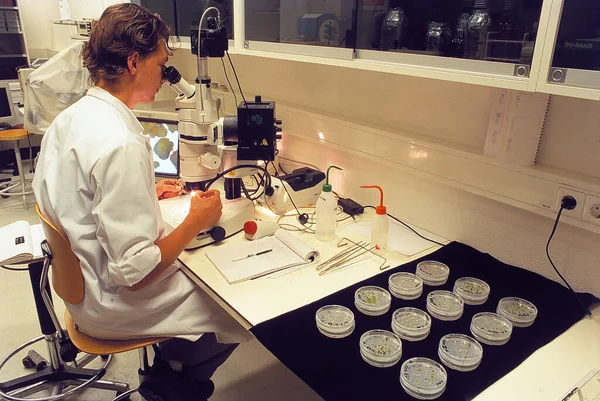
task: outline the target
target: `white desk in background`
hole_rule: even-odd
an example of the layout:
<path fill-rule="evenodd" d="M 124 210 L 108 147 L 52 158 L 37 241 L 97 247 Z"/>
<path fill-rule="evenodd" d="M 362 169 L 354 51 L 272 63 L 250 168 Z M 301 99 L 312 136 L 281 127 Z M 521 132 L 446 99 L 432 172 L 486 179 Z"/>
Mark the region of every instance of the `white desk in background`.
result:
<path fill-rule="evenodd" d="M 274 278 L 265 277 L 229 285 L 205 255 L 206 247 L 192 251 L 186 251 L 178 258 L 185 264 L 184 271 L 194 282 L 202 288 L 247 329 L 258 324 L 309 304 L 347 287 L 380 273 L 378 259 L 331 273 L 319 276 L 313 263 L 291 272 Z M 476 397 L 473 401 L 559 401 L 581 379 L 593 369 L 600 368 L 600 304 L 594 308 L 593 318 L 585 318 L 547 345 L 539 349 L 519 366 Z M 301 239 L 321 252 L 321 262 L 340 251 L 336 247 L 338 240 L 345 236 L 353 240 L 368 240 L 347 227 L 338 230 L 338 237 L 335 241 L 324 243 L 316 240 L 313 234 L 296 233 Z M 385 256 L 392 268 L 427 255 L 440 247 L 436 246 L 408 258 L 391 250 Z M 246 240 L 241 232 L 223 242 L 229 244 Z"/>

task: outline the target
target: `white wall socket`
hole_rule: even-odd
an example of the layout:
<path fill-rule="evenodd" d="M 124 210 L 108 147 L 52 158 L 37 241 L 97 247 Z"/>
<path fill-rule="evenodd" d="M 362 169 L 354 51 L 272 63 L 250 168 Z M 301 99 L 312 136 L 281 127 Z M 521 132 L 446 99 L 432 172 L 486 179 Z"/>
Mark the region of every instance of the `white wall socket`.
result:
<path fill-rule="evenodd" d="M 558 212 L 560 208 L 562 198 L 569 195 L 575 198 L 577 202 L 576 208 L 572 210 L 563 210 L 562 214 L 571 217 L 581 219 L 582 217 L 582 213 L 586 199 L 586 194 L 581 192 L 570 189 L 569 188 L 559 187 L 557 191 L 554 207 L 554 210 Z"/>
<path fill-rule="evenodd" d="M 587 195 L 585 205 L 583 211 L 583 220 L 590 222 L 597 225 L 600 225 L 600 197 L 591 195 Z"/>

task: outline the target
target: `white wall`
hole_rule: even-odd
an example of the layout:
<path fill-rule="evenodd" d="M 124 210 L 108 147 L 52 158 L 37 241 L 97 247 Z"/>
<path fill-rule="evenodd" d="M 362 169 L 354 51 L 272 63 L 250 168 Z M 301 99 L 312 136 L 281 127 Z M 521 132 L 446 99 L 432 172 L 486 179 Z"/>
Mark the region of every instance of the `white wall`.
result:
<path fill-rule="evenodd" d="M 56 20 L 60 19 L 60 15 L 57 0 L 19 0 L 18 4 L 25 31 L 26 43 L 32 60 L 39 57 L 46 57 L 46 49 L 50 48 L 52 40 L 51 20 Z"/>
<path fill-rule="evenodd" d="M 491 104 L 491 88 L 285 61 L 232 55 L 244 92 L 262 94 L 264 99 L 275 100 L 326 115 L 339 117 L 368 126 L 384 126 L 390 132 L 400 128 L 450 142 L 450 146 L 464 145 L 476 152 L 482 152 Z M 413 175 L 392 165 L 288 134 L 282 142 L 282 154 L 323 168 L 331 164 L 342 165 L 346 170 L 334 184 L 345 195 L 365 204 L 376 204 L 376 194 L 358 189 L 359 185 L 376 183 L 385 187 L 388 211 L 400 218 L 451 239 L 466 243 L 507 263 L 528 268 L 554 280 L 559 280 L 545 257 L 545 245 L 553 225 L 551 219 Z M 587 149 L 582 145 L 562 149 L 557 144 L 562 135 L 581 137 L 595 133 L 598 103 L 573 99 L 557 98 L 552 103 L 539 159 L 552 162 L 557 167 L 600 178 L 600 172 L 590 171 L 599 158 L 594 149 Z M 576 290 L 593 292 L 600 297 L 600 235 L 561 223 L 551 248 L 554 261 Z M 195 58 L 189 56 L 187 50 L 179 50 L 171 60 L 188 80 L 195 75 Z M 226 85 L 220 59 L 210 63 L 210 73 L 214 81 Z M 563 133 L 570 120 L 575 129 Z M 348 136 L 348 143 L 356 142 L 356 138 Z M 236 85 L 229 68 L 230 79 Z"/>

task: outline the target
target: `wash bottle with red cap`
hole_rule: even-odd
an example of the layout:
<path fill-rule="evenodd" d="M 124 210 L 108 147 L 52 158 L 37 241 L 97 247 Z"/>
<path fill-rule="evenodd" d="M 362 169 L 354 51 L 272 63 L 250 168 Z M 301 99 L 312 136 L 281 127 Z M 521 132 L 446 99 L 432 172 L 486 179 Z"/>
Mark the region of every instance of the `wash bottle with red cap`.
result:
<path fill-rule="evenodd" d="M 371 232 L 371 238 L 370 243 L 371 247 L 374 247 L 373 252 L 381 255 L 387 252 L 388 235 L 389 227 L 389 221 L 387 215 L 386 208 L 383 203 L 383 190 L 378 186 L 374 185 L 372 186 L 361 186 L 361 188 L 374 188 L 380 190 L 380 205 L 376 207 L 376 213 L 372 221 Z"/>

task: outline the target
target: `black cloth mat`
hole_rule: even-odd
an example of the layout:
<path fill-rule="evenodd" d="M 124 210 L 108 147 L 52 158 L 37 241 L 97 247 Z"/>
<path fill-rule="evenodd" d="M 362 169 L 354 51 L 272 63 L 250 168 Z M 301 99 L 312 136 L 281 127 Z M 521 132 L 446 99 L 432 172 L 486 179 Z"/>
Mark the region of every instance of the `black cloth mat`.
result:
<path fill-rule="evenodd" d="M 462 333 L 471 336 L 470 323 L 474 314 L 485 311 L 495 312 L 499 299 L 509 296 L 521 297 L 534 303 L 538 309 L 538 316 L 533 325 L 527 328 L 514 327 L 511 339 L 504 346 L 490 346 L 483 344 L 484 350 L 481 366 L 471 372 L 458 372 L 446 367 L 448 382 L 445 392 L 438 400 L 470 400 L 520 364 L 536 350 L 554 339 L 584 317 L 585 312 L 569 290 L 557 283 L 525 269 L 504 264 L 487 254 L 461 243 L 453 242 L 416 261 L 385 271 L 378 275 L 296 310 L 257 325 L 250 332 L 285 365 L 327 401 L 378 400 L 414 400 L 400 387 L 399 376 L 401 364 L 408 359 L 416 356 L 427 357 L 439 362 L 437 351 L 440 338 L 448 333 Z M 372 367 L 362 360 L 359 351 L 359 338 L 365 332 L 372 329 L 391 330 L 391 316 L 396 309 L 407 306 L 416 307 L 426 311 L 426 296 L 431 290 L 443 289 L 452 291 L 455 280 L 466 276 L 477 277 L 487 282 L 491 288 L 490 296 L 483 305 L 475 306 L 465 305 L 464 315 L 458 321 L 446 322 L 433 318 L 431 331 L 427 339 L 417 342 L 403 341 L 403 354 L 399 363 L 389 368 Z M 446 284 L 438 287 L 424 286 L 423 294 L 415 301 L 405 301 L 392 297 L 392 305 L 387 313 L 379 317 L 365 316 L 354 307 L 354 292 L 363 285 L 376 285 L 388 289 L 388 276 L 397 271 L 415 272 L 417 263 L 423 260 L 438 260 L 450 266 L 450 275 Z M 321 334 L 316 328 L 315 313 L 320 307 L 333 304 L 345 305 L 355 313 L 356 327 L 351 336 L 341 339 L 330 339 Z M 589 294 L 580 294 L 588 306 L 599 300 Z M 297 291 L 309 290 L 298 287 Z"/>

